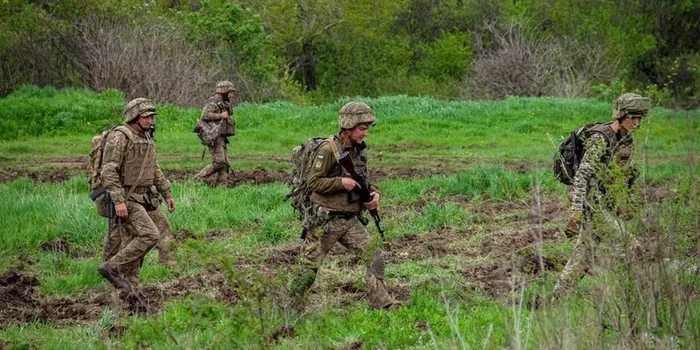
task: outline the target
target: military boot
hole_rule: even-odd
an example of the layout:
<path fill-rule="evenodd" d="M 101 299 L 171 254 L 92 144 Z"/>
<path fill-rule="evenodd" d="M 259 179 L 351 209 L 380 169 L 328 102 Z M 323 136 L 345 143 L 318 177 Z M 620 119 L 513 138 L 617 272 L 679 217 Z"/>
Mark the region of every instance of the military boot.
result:
<path fill-rule="evenodd" d="M 397 303 L 389 294 L 384 283 L 385 263 L 384 252 L 379 248 L 375 253 L 373 258 L 367 269 L 366 281 L 370 302 L 373 308 L 378 309 L 386 309 L 390 308 L 394 305 L 398 305 Z"/>
<path fill-rule="evenodd" d="M 128 281 L 124 279 L 118 271 L 110 266 L 107 262 L 103 262 L 98 268 L 98 272 L 114 286 L 115 288 L 127 291 L 131 291 L 130 285 Z"/>

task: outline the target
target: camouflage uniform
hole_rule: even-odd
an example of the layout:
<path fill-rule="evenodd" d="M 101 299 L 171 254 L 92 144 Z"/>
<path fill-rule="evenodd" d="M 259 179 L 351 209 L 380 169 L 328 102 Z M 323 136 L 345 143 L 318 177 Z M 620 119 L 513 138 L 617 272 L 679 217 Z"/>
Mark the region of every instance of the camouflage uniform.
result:
<path fill-rule="evenodd" d="M 176 261 L 168 246 L 174 237 L 170 223 L 162 208 L 159 208 L 146 212 L 156 226 L 159 232 L 159 239 L 156 245 L 156 249 L 159 255 L 159 263 L 168 267 L 175 267 Z M 103 260 L 106 261 L 115 255 L 121 248 L 121 229 L 124 227 L 119 227 L 120 223 L 114 226 L 105 237 L 103 244 Z M 138 279 L 131 279 L 132 284 L 138 283 Z M 137 276 L 133 273 L 129 274 L 128 272 L 124 274 L 133 277 Z"/>
<path fill-rule="evenodd" d="M 582 278 L 584 271 L 593 266 L 596 259 L 595 255 L 597 244 L 601 239 L 594 231 L 591 222 L 592 215 L 597 209 L 605 222 L 619 229 L 621 234 L 629 235 L 613 213 L 615 209 L 615 198 L 606 195 L 606 186 L 616 182 L 611 170 L 617 167 L 625 177 L 630 188 L 636 178 L 636 169 L 632 167 L 631 160 L 634 150 L 634 145 L 631 133 L 624 136 L 619 132 L 615 133 L 610 126 L 612 123 L 595 125 L 584 132 L 584 154 L 578 169 L 575 174 L 572 185 L 567 191 L 572 203 L 568 212 L 570 219 L 566 229 L 567 236 L 578 235 L 570 258 L 556 283 L 553 294 L 556 299 L 572 288 L 574 284 Z M 617 106 L 613 114 L 613 119 L 617 120 L 628 115 Z M 624 94 L 615 102 L 619 106 L 621 98 L 630 97 L 642 99 L 638 94 Z M 640 113 L 645 114 L 649 108 L 647 101 Z"/>
<path fill-rule="evenodd" d="M 223 121 L 228 118 L 221 115 L 224 112 L 228 112 L 230 122 L 228 131 L 223 131 L 222 135 L 218 137 L 214 144 L 208 147 L 210 153 L 212 158 L 212 163 L 201 170 L 196 176 L 197 179 L 203 179 L 216 174 L 216 183 L 221 184 L 225 184 L 230 167 L 229 159 L 227 151 L 228 137 L 223 135 L 229 135 L 233 134 L 232 106 L 231 102 L 222 100 L 217 95 L 209 99 L 203 110 L 200 119 L 203 121 Z M 217 84 L 217 93 L 224 94 L 235 90 L 232 83 L 225 81 Z"/>
<path fill-rule="evenodd" d="M 337 241 L 361 260 L 367 261 L 372 258 L 368 254 L 370 239 L 369 234 L 360 216 L 364 207 L 360 202 L 349 203 L 348 193 L 342 185 L 341 177 L 350 177 L 337 161 L 337 155 L 347 150 L 358 173 L 367 173 L 367 156 L 365 143 L 348 146 L 342 145 L 339 137 L 335 136 L 333 141 L 338 152 L 334 152 L 333 145 L 328 141 L 320 145 L 314 157 L 315 161 L 308 175 L 308 188 L 312 191 L 311 198 L 314 210 L 315 218 L 313 227 L 309 230 L 304 243 L 302 265 L 302 270 L 299 277 L 293 281 L 292 290 L 298 296 L 303 295 L 312 285 L 325 257 Z M 386 290 L 383 279 L 383 258 L 378 268 L 370 262 L 366 275 L 366 281 L 370 302 L 374 308 L 386 308 L 395 303 Z M 341 123 L 342 128 L 352 128 L 360 122 L 350 126 Z M 374 256 L 382 256 L 383 252 L 379 251 Z M 374 186 L 370 185 L 371 191 L 377 191 Z M 372 111 L 371 122 L 374 123 L 374 116 Z M 362 107 L 370 108 L 361 102 Z"/>
<path fill-rule="evenodd" d="M 108 135 L 103 158 L 102 182 L 115 204 L 125 203 L 128 211 L 128 218 L 117 218 L 121 223 L 119 250 L 106 261 L 105 265 L 130 281 L 137 281 L 142 258 L 161 241 L 165 243 L 153 218 L 160 222 L 167 221 L 160 211 L 154 210 L 152 197 L 149 193 L 149 187 L 154 186 L 161 195 L 167 200 L 172 198 L 170 183 L 164 176 L 156 161 L 156 147 L 148 132 L 138 132 L 128 123 L 147 113 L 155 115 L 155 109 L 150 101 L 145 99 L 137 99 L 130 102 L 127 108 L 125 125 L 116 128 Z M 140 112 L 146 108 L 146 113 Z M 136 114 L 133 109 L 138 109 Z"/>

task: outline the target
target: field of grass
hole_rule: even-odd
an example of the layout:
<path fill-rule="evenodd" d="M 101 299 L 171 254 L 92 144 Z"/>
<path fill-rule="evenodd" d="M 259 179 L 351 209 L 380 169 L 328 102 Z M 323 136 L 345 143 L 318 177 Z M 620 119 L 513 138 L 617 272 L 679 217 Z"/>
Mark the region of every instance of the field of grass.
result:
<path fill-rule="evenodd" d="M 200 111 L 159 105 L 157 141 L 161 166 L 172 179 L 177 209 L 169 217 L 176 235 L 172 248 L 179 264 L 173 271 L 158 265 L 156 253 L 148 254 L 141 273 L 143 299 L 137 308 L 123 301 L 97 273 L 106 222 L 97 216 L 89 199 L 84 164 L 91 136 L 109 123 L 118 124 L 122 95 L 112 90 L 100 95 L 85 91 L 26 88 L 0 101 L 0 238 L 0 326 L 0 348 L 332 348 L 343 349 L 374 348 L 688 348 L 700 346 L 697 262 L 699 230 L 694 137 L 699 131 L 700 114 L 655 108 L 637 135 L 636 162 L 645 170 L 638 187 L 642 204 L 625 226 L 644 246 L 640 257 L 623 251 L 624 239 L 602 225 L 601 260 L 567 298 L 553 304 L 549 300 L 554 283 L 575 242 L 560 233 L 566 221 L 567 202 L 562 185 L 555 181 L 549 168 L 557 140 L 581 124 L 609 119 L 610 104 L 592 100 L 537 98 L 458 102 L 398 96 L 363 99 L 375 109 L 379 123 L 368 135 L 370 167 L 383 194 L 381 209 L 387 239 L 382 243 L 373 225 L 368 227 L 375 243 L 387 252 L 387 286 L 405 306 L 391 311 L 372 310 L 365 297 L 364 272 L 338 245 L 327 259 L 302 311 L 293 309 L 284 290 L 297 267 L 299 221 L 284 198 L 288 188 L 284 181 L 291 149 L 310 137 L 335 133 L 337 111 L 349 98 L 324 106 L 303 107 L 281 102 L 262 105 L 243 104 L 235 109 L 238 132 L 229 149 L 235 171 L 226 187 L 213 187 L 188 179 L 207 161 L 200 161 L 202 147 L 190 130 Z"/>

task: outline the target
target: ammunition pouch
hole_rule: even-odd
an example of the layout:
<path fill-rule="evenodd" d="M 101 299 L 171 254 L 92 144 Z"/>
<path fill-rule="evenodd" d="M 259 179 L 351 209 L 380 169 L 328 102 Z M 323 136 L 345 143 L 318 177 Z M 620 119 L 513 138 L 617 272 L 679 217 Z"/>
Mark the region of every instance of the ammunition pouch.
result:
<path fill-rule="evenodd" d="M 160 194 L 157 190 L 155 186 L 150 186 L 146 192 L 144 198 L 145 199 L 144 208 L 148 211 L 153 211 L 159 208 L 160 204 L 162 200 L 162 196 Z"/>

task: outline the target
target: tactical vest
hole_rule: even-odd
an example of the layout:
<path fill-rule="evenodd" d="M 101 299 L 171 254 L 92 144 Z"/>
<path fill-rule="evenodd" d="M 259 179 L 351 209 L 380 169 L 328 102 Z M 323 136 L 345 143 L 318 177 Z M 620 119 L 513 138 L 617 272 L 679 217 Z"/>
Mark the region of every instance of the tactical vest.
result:
<path fill-rule="evenodd" d="M 137 184 L 140 187 L 154 185 L 156 162 L 156 154 L 155 143 L 143 133 L 138 135 L 127 126 L 120 126 L 114 129 L 123 133 L 128 137 L 130 141 L 125 152 L 121 166 L 121 180 L 122 186 L 132 186 Z M 143 173 L 139 179 L 139 174 L 143 166 Z"/>
<path fill-rule="evenodd" d="M 363 208 L 360 202 L 350 203 L 348 199 L 348 194 L 345 190 L 329 194 L 322 194 L 313 192 L 311 196 L 311 201 L 327 208 L 332 211 L 341 212 L 360 212 Z M 367 159 L 366 144 L 364 143 L 350 149 L 350 157 L 353 162 L 355 169 L 358 174 L 367 174 Z M 332 167 L 325 177 L 351 177 L 337 161 L 336 155 L 332 154 L 334 162 Z M 342 153 L 343 149 L 339 140 L 335 136 L 334 140 L 338 150 Z M 327 145 L 323 145 L 318 148 L 322 148 Z"/>

